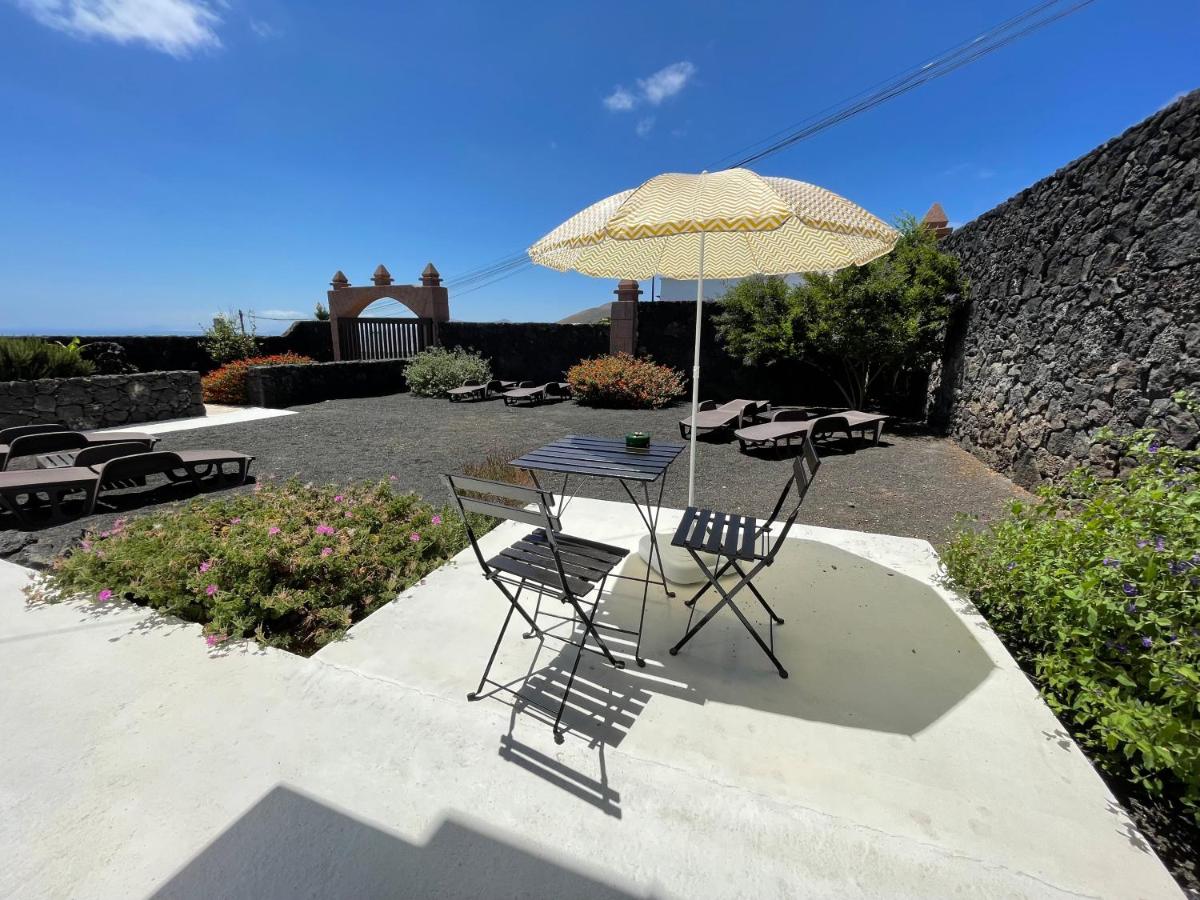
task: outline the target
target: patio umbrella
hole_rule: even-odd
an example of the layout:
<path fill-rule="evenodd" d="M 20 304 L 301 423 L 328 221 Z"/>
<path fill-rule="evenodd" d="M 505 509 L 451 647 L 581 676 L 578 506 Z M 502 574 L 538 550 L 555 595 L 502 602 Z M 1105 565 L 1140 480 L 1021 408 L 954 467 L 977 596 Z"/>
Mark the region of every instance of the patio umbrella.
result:
<path fill-rule="evenodd" d="M 899 233 L 860 207 L 823 188 L 791 179 L 761 176 L 744 168 L 711 173 L 658 175 L 636 188 L 603 199 L 572 217 L 528 248 L 532 261 L 560 271 L 573 270 L 600 277 L 645 279 L 654 275 L 697 280 L 694 361 L 692 373 L 692 418 L 696 417 L 699 398 L 701 316 L 704 278 L 724 278 L 834 270 L 851 265 L 862 265 L 892 250 Z M 694 506 L 696 442 L 697 428 L 691 428 L 688 503 Z"/>

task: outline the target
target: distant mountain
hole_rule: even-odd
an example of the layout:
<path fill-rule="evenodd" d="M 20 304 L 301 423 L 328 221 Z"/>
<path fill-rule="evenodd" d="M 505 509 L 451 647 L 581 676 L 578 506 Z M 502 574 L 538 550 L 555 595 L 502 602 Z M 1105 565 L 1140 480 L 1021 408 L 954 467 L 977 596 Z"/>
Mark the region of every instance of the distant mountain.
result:
<path fill-rule="evenodd" d="M 559 320 L 558 324 L 596 324 L 611 317 L 611 301 L 597 306 L 577 312 Z"/>

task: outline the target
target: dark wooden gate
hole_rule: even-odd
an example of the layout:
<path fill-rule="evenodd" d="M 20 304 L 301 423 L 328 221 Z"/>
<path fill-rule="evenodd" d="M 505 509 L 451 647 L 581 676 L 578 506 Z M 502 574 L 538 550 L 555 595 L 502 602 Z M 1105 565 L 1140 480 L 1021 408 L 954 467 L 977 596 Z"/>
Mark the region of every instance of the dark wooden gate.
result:
<path fill-rule="evenodd" d="M 400 359 L 411 357 L 433 343 L 433 320 L 428 318 L 339 318 L 338 325 L 341 360 L 367 360 Z"/>

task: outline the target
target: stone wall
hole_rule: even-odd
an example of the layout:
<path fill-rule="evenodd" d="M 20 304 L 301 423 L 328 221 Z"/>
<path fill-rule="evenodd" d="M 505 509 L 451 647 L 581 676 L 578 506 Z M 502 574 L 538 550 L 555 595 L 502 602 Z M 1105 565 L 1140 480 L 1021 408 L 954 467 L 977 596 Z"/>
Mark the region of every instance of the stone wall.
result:
<path fill-rule="evenodd" d="M 491 360 L 494 375 L 499 378 L 514 380 L 529 380 L 543 382 L 561 379 L 567 370 L 582 359 L 608 353 L 609 325 L 594 324 L 506 323 L 481 323 L 451 321 L 438 323 L 440 343 L 448 348 L 461 347 L 472 349 Z"/>
<path fill-rule="evenodd" d="M 958 255 L 971 282 L 968 301 L 951 322 L 943 364 L 935 368 L 929 416 L 972 453 L 1025 486 L 1052 477 L 1089 459 L 1090 432 L 1106 424 L 1120 431 L 1153 424 L 1183 446 L 1196 446 L 1198 422 L 1169 401 L 1173 391 L 1189 387 L 1200 397 L 1200 91 L 1196 91 L 961 228 L 943 246 Z"/>
<path fill-rule="evenodd" d="M 407 391 L 404 373 L 407 360 L 329 362 L 305 365 L 258 366 L 247 369 L 247 396 L 249 405 L 271 408 L 281 408 L 333 399 L 385 395 Z"/>
<path fill-rule="evenodd" d="M 107 375 L 11 382 L 0 382 L 0 427 L 49 422 L 61 423 L 71 428 L 90 429 L 205 415 L 201 394 L 199 374 L 193 371 L 171 371 L 125 375 Z"/>

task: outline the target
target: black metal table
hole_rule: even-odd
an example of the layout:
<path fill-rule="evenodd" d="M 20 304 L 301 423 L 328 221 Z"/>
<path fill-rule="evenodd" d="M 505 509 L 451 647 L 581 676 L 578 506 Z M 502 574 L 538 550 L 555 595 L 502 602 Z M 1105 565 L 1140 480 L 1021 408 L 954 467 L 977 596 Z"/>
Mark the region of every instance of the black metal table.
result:
<path fill-rule="evenodd" d="M 512 466 L 529 470 L 538 487 L 537 471 L 562 474 L 559 515 L 574 496 L 568 497 L 567 488 L 572 476 L 601 478 L 616 480 L 623 488 L 648 529 L 651 543 L 651 559 L 644 579 L 623 575 L 610 576 L 644 581 L 641 615 L 635 658 L 639 666 L 646 665 L 640 654 L 641 633 L 649 587 L 652 581 L 662 586 L 668 597 L 675 596 L 666 585 L 656 532 L 668 468 L 687 446 L 676 442 L 656 442 L 645 448 L 626 447 L 624 440 L 589 436 L 570 435 L 509 461 Z M 653 559 L 659 560 L 660 571 L 658 580 L 653 579 Z M 633 487 L 639 483 L 642 489 L 642 502 L 637 498 Z M 650 488 L 656 481 L 658 485 L 657 498 L 652 498 Z"/>

